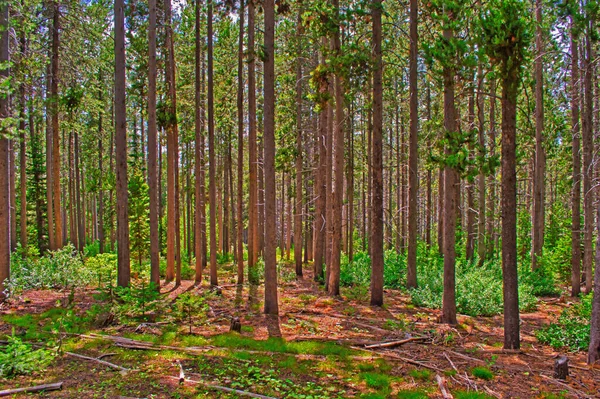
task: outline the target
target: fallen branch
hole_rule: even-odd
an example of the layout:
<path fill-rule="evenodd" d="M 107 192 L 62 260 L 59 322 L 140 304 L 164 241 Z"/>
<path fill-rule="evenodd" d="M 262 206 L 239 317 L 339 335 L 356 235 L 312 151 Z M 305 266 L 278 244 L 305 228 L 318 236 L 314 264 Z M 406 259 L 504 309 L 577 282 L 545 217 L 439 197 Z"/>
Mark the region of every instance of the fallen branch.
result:
<path fill-rule="evenodd" d="M 412 337 L 407 339 L 396 341 L 387 342 L 370 345 L 365 346 L 365 349 L 386 348 L 391 348 L 403 345 L 407 343 L 418 341 L 422 341 L 426 339 L 425 337 Z"/>
<path fill-rule="evenodd" d="M 115 353 L 108 353 L 104 354 L 101 354 L 101 355 L 97 357 L 98 360 L 102 359 L 106 357 L 114 356 L 117 354 Z"/>
<path fill-rule="evenodd" d="M 486 364 L 487 363 L 483 360 L 468 356 L 458 352 L 453 351 L 449 351 L 449 353 L 451 353 L 455 355 L 464 359 L 473 361 L 478 362 L 484 364 Z"/>
<path fill-rule="evenodd" d="M 457 368 L 449 357 L 447 353 L 444 352 L 444 355 L 446 359 L 447 359 L 451 366 L 455 371 L 457 374 L 458 376 L 459 372 Z"/>
<path fill-rule="evenodd" d="M 278 399 L 273 397 L 257 394 L 250 392 L 226 387 L 197 380 L 185 379 L 184 381 L 188 383 L 198 384 L 210 389 L 218 390 L 220 391 L 237 394 L 237 395 L 244 396 L 261 399 Z M 169 376 L 169 378 L 174 379 L 178 379 L 178 377 Z"/>
<path fill-rule="evenodd" d="M 484 390 L 489 394 L 492 396 L 496 397 L 496 398 L 500 399 L 503 397 L 500 394 L 492 390 L 488 387 L 484 385 Z"/>
<path fill-rule="evenodd" d="M 441 393 L 443 399 L 453 399 L 453 397 L 449 391 L 447 389 L 445 385 L 445 381 L 438 373 L 436 376 L 436 380 Z"/>
<path fill-rule="evenodd" d="M 86 360 L 93 361 L 112 368 L 127 372 L 131 370 L 130 369 L 111 363 L 100 359 L 74 353 L 70 352 L 64 352 L 65 354 L 66 355 Z"/>
<path fill-rule="evenodd" d="M 541 377 L 555 384 L 565 388 L 569 390 L 575 394 L 579 397 L 584 398 L 590 398 L 591 396 L 582 391 L 576 389 L 565 383 L 556 380 L 550 377 L 543 374 L 540 374 Z"/>
<path fill-rule="evenodd" d="M 44 391 L 51 391 L 58 390 L 62 389 L 63 382 L 59 382 L 57 383 L 47 384 L 34 386 L 30 387 L 22 388 L 9 389 L 0 391 L 0 397 L 10 396 L 15 394 L 22 393 L 32 393 Z"/>
<path fill-rule="evenodd" d="M 185 378 L 185 375 L 184 370 L 180 361 L 178 359 L 176 362 L 179 367 L 180 371 L 179 376 L 179 382 L 180 384 L 184 382 Z"/>

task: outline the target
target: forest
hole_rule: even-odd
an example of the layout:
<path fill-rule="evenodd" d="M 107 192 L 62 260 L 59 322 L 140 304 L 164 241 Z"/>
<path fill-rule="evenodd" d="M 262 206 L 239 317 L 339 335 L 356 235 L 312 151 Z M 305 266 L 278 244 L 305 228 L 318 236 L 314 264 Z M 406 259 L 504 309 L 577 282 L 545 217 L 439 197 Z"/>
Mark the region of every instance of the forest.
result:
<path fill-rule="evenodd" d="M 176 0 L 0 0 L 0 396 L 63 398 L 346 398 L 383 399 L 600 398 L 600 3 L 596 0 Z"/>

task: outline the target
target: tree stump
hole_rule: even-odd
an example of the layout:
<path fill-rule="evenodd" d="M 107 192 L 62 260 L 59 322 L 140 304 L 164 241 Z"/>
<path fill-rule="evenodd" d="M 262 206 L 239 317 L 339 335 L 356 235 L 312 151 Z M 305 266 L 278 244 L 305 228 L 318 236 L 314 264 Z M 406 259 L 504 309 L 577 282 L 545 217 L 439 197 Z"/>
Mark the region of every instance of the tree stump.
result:
<path fill-rule="evenodd" d="M 241 323 L 239 318 L 238 317 L 234 317 L 231 319 L 230 330 L 230 331 L 234 331 L 240 333 L 241 333 Z"/>
<path fill-rule="evenodd" d="M 568 358 L 565 356 L 560 356 L 555 360 L 554 367 L 554 378 L 565 380 L 569 374 L 568 367 Z"/>

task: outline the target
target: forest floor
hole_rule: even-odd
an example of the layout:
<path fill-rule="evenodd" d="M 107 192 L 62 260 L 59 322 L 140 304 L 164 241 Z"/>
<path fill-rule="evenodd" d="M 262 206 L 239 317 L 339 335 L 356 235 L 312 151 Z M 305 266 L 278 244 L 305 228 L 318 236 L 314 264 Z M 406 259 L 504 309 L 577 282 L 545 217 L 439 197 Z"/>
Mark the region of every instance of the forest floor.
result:
<path fill-rule="evenodd" d="M 245 395 L 222 390 L 229 388 L 268 398 L 551 398 L 600 398 L 600 369 L 586 366 L 584 353 L 568 353 L 570 374 L 565 382 L 553 378 L 554 360 L 560 353 L 536 340 L 535 331 L 556 318 L 569 303 L 559 298 L 541 298 L 537 311 L 521 315 L 522 351 L 502 351 L 503 336 L 502 317 L 478 317 L 458 316 L 459 326 L 451 327 L 437 323 L 440 311 L 414 307 L 405 293 L 386 289 L 384 308 L 370 308 L 365 288 L 342 289 L 343 300 L 327 297 L 309 274 L 299 281 L 294 278 L 292 266 L 283 271 L 279 290 L 280 316 L 272 318 L 262 314 L 263 287 L 236 287 L 233 270 L 229 265 L 220 277 L 222 294 L 207 296 L 209 308 L 205 321 L 192 327 L 191 335 L 187 325 L 133 322 L 86 329 L 77 333 L 63 334 L 62 350 L 101 359 L 128 371 L 67 354 L 57 357 L 45 371 L 9 379 L 0 379 L 0 390 L 64 381 L 62 390 L 42 393 L 39 397 L 60 398 L 237 398 Z M 40 329 L 49 324 L 58 300 L 71 302 L 75 314 L 84 314 L 95 302 L 92 290 L 79 291 L 71 300 L 68 292 L 44 291 L 27 291 L 0 307 L 0 336 Z M 161 288 L 173 301 L 183 292 L 208 290 L 207 281 L 196 287 L 192 281 L 184 281 L 181 286 L 167 285 Z M 229 333 L 231 317 L 240 317 L 242 334 Z M 386 347 L 368 347 L 392 341 L 406 341 Z M 186 380 L 179 383 L 180 365 Z"/>

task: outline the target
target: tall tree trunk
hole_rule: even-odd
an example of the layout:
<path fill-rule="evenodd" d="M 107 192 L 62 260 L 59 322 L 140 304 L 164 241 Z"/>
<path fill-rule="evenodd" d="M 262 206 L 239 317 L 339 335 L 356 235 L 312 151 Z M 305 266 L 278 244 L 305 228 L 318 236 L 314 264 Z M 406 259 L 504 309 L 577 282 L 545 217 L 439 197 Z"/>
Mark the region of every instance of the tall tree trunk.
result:
<path fill-rule="evenodd" d="M 209 151 L 209 179 L 211 183 L 209 187 L 210 217 L 210 282 L 212 288 L 218 286 L 217 271 L 217 261 L 216 256 L 217 252 L 216 229 L 216 185 L 215 162 L 214 114 L 213 79 L 213 0 L 208 0 L 207 32 L 208 50 L 208 129 Z"/>
<path fill-rule="evenodd" d="M 593 163 L 593 96 L 592 89 L 593 59 L 590 32 L 591 27 L 588 27 L 588 32 L 585 41 L 583 92 L 582 138 L 583 140 L 583 192 L 584 214 L 584 250 L 583 265 L 585 276 L 585 293 L 591 292 L 593 275 L 593 238 L 594 222 L 593 201 L 594 203 L 593 174 L 594 170 Z"/>
<path fill-rule="evenodd" d="M 10 199 L 9 184 L 10 174 L 9 165 L 8 140 L 5 130 L 0 133 L 0 299 L 5 297 L 4 288 L 4 281 L 10 277 Z M 7 79 L 10 73 L 9 68 L 10 55 L 9 50 L 9 6 L 7 2 L 0 3 L 0 77 L 3 82 Z M 0 118 L 3 120 L 10 117 L 9 104 L 9 100 L 8 96 L 2 95 L 0 98 Z"/>
<path fill-rule="evenodd" d="M 20 90 L 20 99 L 19 103 L 20 109 L 19 139 L 20 145 L 19 157 L 20 167 L 20 240 L 21 246 L 24 251 L 27 251 L 27 186 L 27 174 L 26 151 L 25 125 L 26 115 L 26 108 L 25 85 L 21 83 Z M 21 38 L 21 45 L 22 53 L 25 54 L 26 50 L 25 39 Z"/>
<path fill-rule="evenodd" d="M 195 152 L 195 206 L 196 210 L 195 217 L 195 253 L 196 257 L 195 266 L 195 283 L 198 284 L 202 281 L 202 271 L 206 261 L 203 249 L 203 241 L 206 233 L 204 221 L 204 210 L 203 173 L 204 168 L 203 157 L 203 118 L 204 104 L 201 97 L 202 90 L 201 83 L 204 73 L 201 69 L 201 65 L 203 56 L 202 51 L 202 40 L 200 32 L 201 16 L 201 7 L 200 0 L 195 0 L 195 144 L 194 148 Z"/>
<path fill-rule="evenodd" d="M 98 114 L 98 169 L 99 173 L 98 178 L 98 231 L 99 253 L 103 253 L 105 244 L 104 215 L 104 190 L 103 183 L 104 185 L 103 156 L 103 137 L 104 133 L 103 126 L 103 117 L 104 113 L 101 109 Z M 99 91 L 99 102 L 103 105 L 103 80 L 102 73 L 100 70 L 99 75 L 100 86 Z"/>
<path fill-rule="evenodd" d="M 296 38 L 297 42 L 296 73 L 296 148 L 297 152 L 295 162 L 296 173 L 294 219 L 294 255 L 296 276 L 301 278 L 303 274 L 302 267 L 302 247 L 303 239 L 302 235 L 303 205 L 303 181 L 302 171 L 303 165 L 302 128 L 302 63 L 301 59 L 303 52 L 302 45 L 303 27 L 302 16 L 303 8 L 301 3 L 299 7 L 297 23 L 297 34 Z"/>
<path fill-rule="evenodd" d="M 115 18 L 115 89 L 115 139 L 116 171 L 117 217 L 118 266 L 117 284 L 122 287 L 128 286 L 130 282 L 130 259 L 129 236 L 128 204 L 127 169 L 127 142 L 126 119 L 126 78 L 124 4 L 124 0 L 115 0 L 114 12 Z"/>
<path fill-rule="evenodd" d="M 336 117 L 334 131 L 332 136 L 333 140 L 330 148 L 335 150 L 334 165 L 334 174 L 335 182 L 332 205 L 332 232 L 330 269 L 328 284 L 328 291 L 331 296 L 339 296 L 341 252 L 342 240 L 342 217 L 344 182 L 344 160 L 345 156 L 344 145 L 344 80 L 339 71 L 335 76 L 335 103 L 336 107 L 335 114 Z M 333 44 L 335 54 L 341 55 L 341 51 L 340 26 L 338 25 L 334 33 Z M 339 17 L 339 0 L 334 0 L 335 11 Z"/>
<path fill-rule="evenodd" d="M 486 256 L 486 191 L 485 181 L 486 177 L 483 168 L 481 168 L 478 177 L 478 226 L 477 230 L 478 260 L 479 266 L 482 266 Z M 483 92 L 484 78 L 481 64 L 478 69 L 478 91 L 476 100 L 478 111 L 478 129 L 479 157 L 484 160 L 485 154 L 485 112 L 485 108 Z"/>
<path fill-rule="evenodd" d="M 265 247 L 264 251 L 265 269 L 265 299 L 264 310 L 265 314 L 278 314 L 277 275 L 276 252 L 276 208 L 275 155 L 275 69 L 274 32 L 275 27 L 274 6 L 274 0 L 264 0 L 264 18 L 265 22 L 264 45 L 265 56 L 264 67 L 264 170 L 265 192 Z"/>
<path fill-rule="evenodd" d="M 466 194 L 467 198 L 465 211 L 466 215 L 466 258 L 469 262 L 473 260 L 475 249 L 475 216 L 474 193 L 474 186 L 472 182 L 466 179 L 465 178 Z M 472 73 L 468 76 L 470 76 L 468 100 L 468 111 L 467 118 L 468 124 L 467 129 L 470 131 L 474 131 L 475 127 L 475 96 L 474 77 Z M 469 141 L 469 159 L 474 162 L 474 154 L 473 141 Z"/>
<path fill-rule="evenodd" d="M 444 284 L 441 323 L 456 324 L 455 269 L 455 260 L 456 252 L 455 248 L 458 187 L 460 183 L 456 169 L 446 164 L 444 168 L 444 179 L 443 228 Z M 455 70 L 446 65 L 443 70 L 444 92 L 444 128 L 446 136 L 457 130 L 457 124 L 455 100 Z M 444 39 L 448 41 L 452 40 L 454 33 L 451 29 L 445 28 L 443 32 Z M 446 157 L 452 155 L 453 149 L 448 145 L 445 150 Z"/>
<path fill-rule="evenodd" d="M 56 245 L 54 225 L 53 189 L 53 156 L 52 152 L 53 148 L 52 114 L 54 105 L 51 100 L 52 73 L 51 64 L 50 62 L 47 67 L 46 96 L 46 113 L 45 117 L 46 121 L 46 190 L 48 233 L 48 245 L 50 250 L 56 249 Z"/>
<path fill-rule="evenodd" d="M 85 211 L 84 207 L 85 195 L 84 193 L 82 199 L 82 190 L 83 172 L 79 157 L 80 150 L 78 133 L 74 131 L 74 146 L 75 152 L 74 156 L 75 168 L 75 182 L 76 202 L 77 220 L 78 242 L 78 248 L 82 253 L 85 246 Z"/>
<path fill-rule="evenodd" d="M 536 52 L 536 57 L 534 63 L 535 87 L 535 102 L 536 138 L 534 164 L 532 228 L 532 245 L 531 252 L 532 270 L 539 268 L 539 259 L 542 255 L 544 240 L 544 233 L 545 223 L 544 219 L 545 183 L 545 152 L 543 144 L 544 116 L 543 91 L 543 53 L 542 22 L 542 0 L 536 0 L 535 4 L 536 12 L 536 38 L 535 42 Z"/>
<path fill-rule="evenodd" d="M 496 175 L 495 171 L 491 171 L 488 180 L 489 194 L 487 204 L 488 204 L 487 215 L 487 237 L 488 241 L 487 248 L 487 253 L 488 257 L 494 254 L 494 250 L 496 247 L 496 234 L 494 216 L 495 216 L 497 200 L 496 195 Z M 496 82 L 495 78 L 492 78 L 490 84 L 490 92 L 491 92 L 489 108 L 490 121 L 489 142 L 489 156 L 493 158 L 496 154 L 496 121 L 495 117 L 496 103 Z"/>
<path fill-rule="evenodd" d="M 243 140 L 244 132 L 244 89 L 243 66 L 243 59 L 244 51 L 243 47 L 244 27 L 244 21 L 245 11 L 244 0 L 240 0 L 239 21 L 240 28 L 238 50 L 238 91 L 237 95 L 238 121 L 238 144 L 237 167 L 237 240 L 236 244 L 237 252 L 237 261 L 238 269 L 237 284 L 243 284 L 244 278 L 243 245 L 243 182 L 244 138 Z"/>
<path fill-rule="evenodd" d="M 572 222 L 571 235 L 572 239 L 571 248 L 572 255 L 571 260 L 571 297 L 578 297 L 580 293 L 581 281 L 581 170 L 580 127 L 579 90 L 580 86 L 579 81 L 579 66 L 578 41 L 577 29 L 572 18 L 571 23 L 571 118 L 572 140 L 572 160 L 573 164 L 572 169 L 573 182 L 572 189 Z"/>
<path fill-rule="evenodd" d="M 417 285 L 417 211 L 418 189 L 418 89 L 417 84 L 418 78 L 417 74 L 418 38 L 418 0 L 410 0 L 410 35 L 409 68 L 410 106 L 409 160 L 408 170 L 409 172 L 409 205 L 408 236 L 407 277 L 407 288 L 415 288 Z"/>
<path fill-rule="evenodd" d="M 374 60 L 373 77 L 373 111 L 372 166 L 372 189 L 370 249 L 372 267 L 371 276 L 371 297 L 370 304 L 374 306 L 383 306 L 383 269 L 384 265 L 383 248 L 383 167 L 382 158 L 383 136 L 383 122 L 382 51 L 382 27 L 381 23 L 382 15 L 382 0 L 372 0 L 372 13 L 373 45 L 374 49 L 373 56 Z"/>
<path fill-rule="evenodd" d="M 52 200 L 53 208 L 55 233 L 54 238 L 55 249 L 63 248 L 63 222 L 61 216 L 61 201 L 60 178 L 60 151 L 58 110 L 58 79 L 59 57 L 59 45 L 60 13 L 58 0 L 54 0 L 53 5 L 52 47 L 51 68 L 51 107 L 52 141 L 52 188 L 53 196 Z"/>
<path fill-rule="evenodd" d="M 255 43 L 255 7 L 254 0 L 249 0 L 248 5 L 248 112 L 249 134 L 248 138 L 249 174 L 249 193 L 248 216 L 248 277 L 251 284 L 258 284 L 256 265 L 258 258 L 258 250 L 259 244 L 258 233 L 258 199 L 257 176 L 257 151 L 256 110 L 256 91 L 255 72 L 256 64 L 254 47 Z"/>
<path fill-rule="evenodd" d="M 501 163 L 502 171 L 502 257 L 504 312 L 504 349 L 520 349 L 520 328 L 518 290 L 517 261 L 517 207 L 516 152 L 516 115 L 519 80 L 516 76 L 517 67 L 515 72 L 509 73 L 502 78 L 502 159 Z"/>
<path fill-rule="evenodd" d="M 156 289 L 160 290 L 160 246 L 159 223 L 159 205 L 160 199 L 158 191 L 157 149 L 158 145 L 156 108 L 157 104 L 156 95 L 156 79 L 157 71 L 156 48 L 156 37 L 157 7 L 156 0 L 149 0 L 149 17 L 148 40 L 149 51 L 148 66 L 148 167 L 148 180 L 150 236 L 150 264 L 151 272 L 150 281 L 156 285 Z"/>

